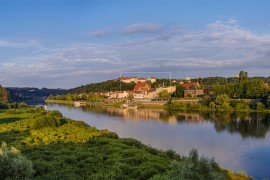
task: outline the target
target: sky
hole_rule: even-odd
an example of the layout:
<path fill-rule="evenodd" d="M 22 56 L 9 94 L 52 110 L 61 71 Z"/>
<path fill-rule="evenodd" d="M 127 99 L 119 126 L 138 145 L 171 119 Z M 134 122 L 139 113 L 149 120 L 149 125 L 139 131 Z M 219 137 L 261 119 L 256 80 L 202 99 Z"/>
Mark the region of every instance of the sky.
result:
<path fill-rule="evenodd" d="M 28 87 L 71 88 L 95 82 L 99 82 L 109 79 L 114 79 L 122 75 L 134 72 L 137 76 L 141 76 L 138 72 L 152 72 L 156 74 L 167 72 L 173 78 L 182 79 L 186 77 L 205 77 L 214 76 L 231 77 L 243 70 L 248 72 L 249 76 L 270 76 L 270 15 L 269 11 L 270 1 L 265 0 L 120 0 L 5 0 L 0 0 L 0 85 L 7 87 Z"/>

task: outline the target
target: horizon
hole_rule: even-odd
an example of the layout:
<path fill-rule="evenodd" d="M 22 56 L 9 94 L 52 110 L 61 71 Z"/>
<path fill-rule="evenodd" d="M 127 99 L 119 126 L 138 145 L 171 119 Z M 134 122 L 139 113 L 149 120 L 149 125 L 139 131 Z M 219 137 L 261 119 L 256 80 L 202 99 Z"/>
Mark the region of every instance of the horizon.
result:
<path fill-rule="evenodd" d="M 262 76 L 269 77 L 270 60 L 270 14 L 268 9 L 270 2 L 266 0 L 251 0 L 247 1 L 239 0 L 231 1 L 197 0 L 189 1 L 185 0 L 179 1 L 171 0 L 145 1 L 141 0 L 135 1 L 114 0 L 110 1 L 86 0 L 76 1 L 72 0 L 64 1 L 60 0 L 52 1 L 33 1 L 29 0 L 17 1 L 0 0 L 0 21 L 2 22 L 0 32 L 0 84 L 5 87 L 18 87 L 57 88 L 68 89 L 92 83 L 102 82 L 113 77 L 119 77 L 120 73 L 124 71 L 171 72 L 172 78 L 183 79 L 187 76 L 192 77 L 232 77 L 242 70 L 248 72 L 250 77 Z"/>
<path fill-rule="evenodd" d="M 85 86 L 89 84 L 101 83 L 111 80 L 116 80 L 122 77 L 116 77 L 118 78 L 104 80 L 97 82 L 92 82 L 87 84 L 83 84 L 79 86 L 68 88 L 56 88 L 58 87 L 54 88 L 42 87 L 26 86 L 22 87 L 16 86 L 7 86 L 4 88 L 31 88 L 44 89 L 42 88 L 49 89 L 61 89 L 66 90 L 73 89 L 78 87 Z M 231 76 L 224 77 L 220 76 L 210 76 L 206 77 L 188 77 L 192 80 L 200 78 L 204 79 L 205 78 L 214 78 L 218 77 L 225 78 L 237 78 L 239 77 Z M 138 78 L 148 78 L 145 76 L 124 76 L 125 78 L 129 78 L 133 77 Z M 186 76 L 185 78 L 172 78 L 170 79 L 172 80 L 185 81 Z M 261 77 L 270 78 L 270 76 L 266 77 L 267 76 L 249 76 L 247 77 L 252 78 Z M 159 78 L 154 76 L 150 78 L 163 79 L 169 79 L 171 78 Z"/>

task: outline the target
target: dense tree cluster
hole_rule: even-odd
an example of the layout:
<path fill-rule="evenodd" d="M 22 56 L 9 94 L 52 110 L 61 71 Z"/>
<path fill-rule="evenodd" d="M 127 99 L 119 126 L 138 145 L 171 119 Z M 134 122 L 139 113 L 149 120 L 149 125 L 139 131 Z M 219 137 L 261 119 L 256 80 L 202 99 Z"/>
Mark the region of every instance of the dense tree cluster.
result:
<path fill-rule="evenodd" d="M 82 86 L 68 90 L 68 93 L 75 94 L 85 93 L 94 92 L 99 92 L 112 91 L 129 90 L 133 90 L 135 86 L 135 83 L 128 83 L 120 82 L 120 80 L 108 80 L 108 81 L 97 83 L 93 83 Z"/>
<path fill-rule="evenodd" d="M 261 102 L 259 101 L 250 101 L 238 100 L 230 99 L 228 95 L 226 94 L 221 94 L 216 96 L 210 97 L 211 96 L 206 96 L 199 102 L 195 102 L 189 103 L 191 102 L 168 101 L 170 102 L 166 104 L 167 109 L 191 110 L 208 110 L 227 111 L 248 111 L 255 110 L 262 111 L 270 109 L 270 96 L 267 96 L 267 98 Z"/>
<path fill-rule="evenodd" d="M 15 102 L 19 103 L 20 102 L 24 102 L 28 104 L 36 104 L 44 101 L 50 94 L 53 95 L 60 95 L 66 93 L 67 90 L 61 89 L 50 89 L 44 88 L 40 89 L 36 88 L 24 88 L 12 87 L 14 88 L 9 87 L 7 89 L 10 95 L 10 102 Z"/>
<path fill-rule="evenodd" d="M 97 102 L 102 101 L 103 98 L 104 100 L 104 97 L 99 95 L 97 95 L 93 93 L 89 93 L 75 94 L 68 93 L 66 94 L 58 95 L 54 96 L 52 95 L 48 96 L 47 100 L 55 100 L 72 101 L 82 101 L 93 102 Z"/>

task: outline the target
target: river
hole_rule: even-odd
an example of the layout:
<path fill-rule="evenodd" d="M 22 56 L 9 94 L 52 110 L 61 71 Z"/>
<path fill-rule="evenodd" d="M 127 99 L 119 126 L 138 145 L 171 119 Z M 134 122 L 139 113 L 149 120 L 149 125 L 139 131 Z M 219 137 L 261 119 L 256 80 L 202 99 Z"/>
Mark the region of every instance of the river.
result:
<path fill-rule="evenodd" d="M 270 178 L 270 137 L 269 133 L 270 119 L 270 114 L 258 113 L 239 113 L 195 112 L 168 112 L 164 110 L 152 109 L 135 109 L 103 108 L 77 107 L 54 104 L 48 104 L 48 110 L 59 110 L 66 117 L 78 120 L 82 120 L 91 126 L 95 126 L 99 129 L 107 129 L 116 133 L 121 137 L 129 137 L 137 139 L 146 144 L 156 148 L 166 150 L 171 149 L 182 155 L 187 155 L 192 148 L 196 148 L 200 154 L 209 157 L 214 157 L 217 162 L 224 168 L 232 170 L 236 172 L 245 171 L 249 175 L 257 179 Z"/>

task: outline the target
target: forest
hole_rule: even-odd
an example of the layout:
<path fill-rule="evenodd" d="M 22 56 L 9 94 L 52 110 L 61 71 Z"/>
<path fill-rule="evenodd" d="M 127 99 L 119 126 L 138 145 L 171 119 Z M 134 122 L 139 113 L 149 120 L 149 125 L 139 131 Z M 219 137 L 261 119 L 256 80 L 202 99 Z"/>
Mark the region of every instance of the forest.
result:
<path fill-rule="evenodd" d="M 67 90 L 63 89 L 56 89 L 40 88 L 42 89 L 37 88 L 33 88 L 27 87 L 23 88 L 15 87 L 9 87 L 5 89 L 8 91 L 9 95 L 9 101 L 12 102 L 24 102 L 28 104 L 33 104 L 44 103 L 44 101 L 50 94 L 53 95 L 63 94 L 66 93 Z"/>

